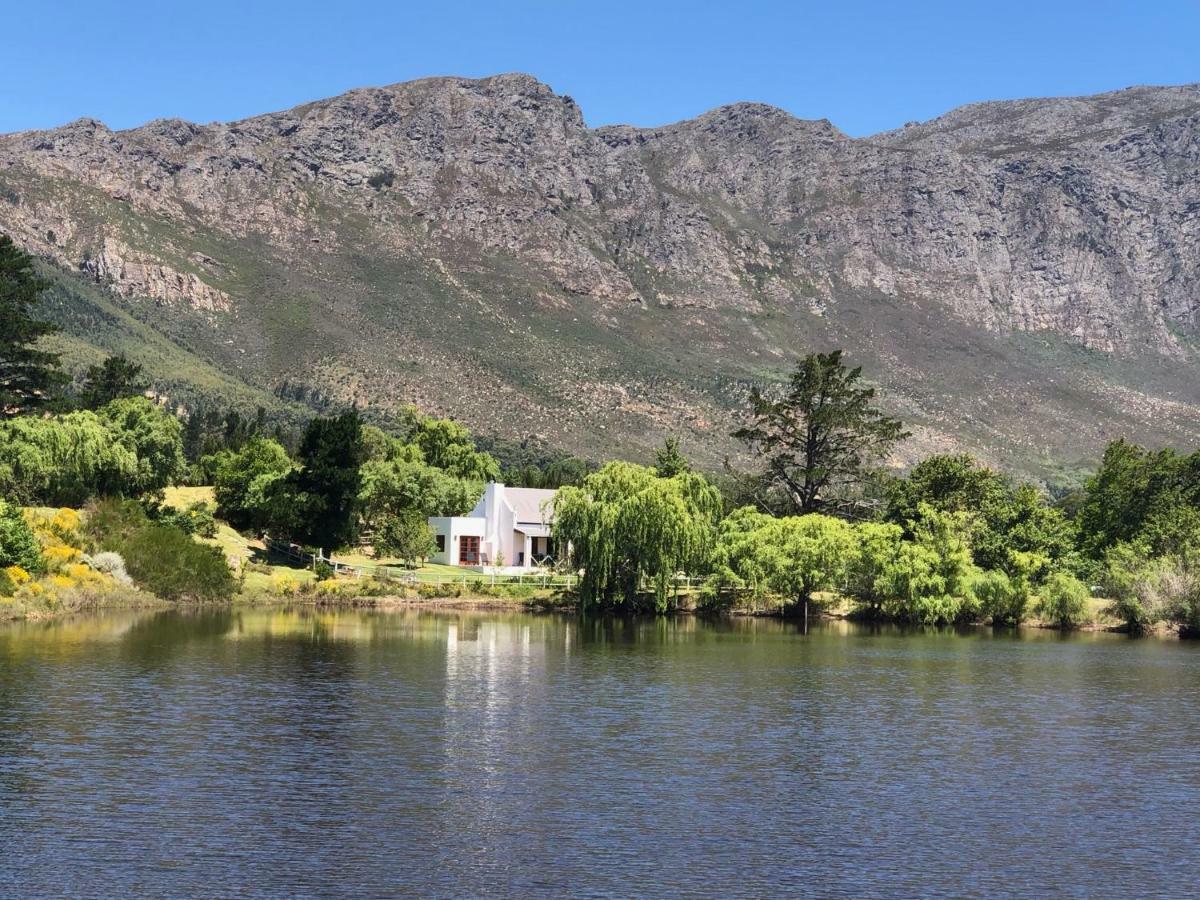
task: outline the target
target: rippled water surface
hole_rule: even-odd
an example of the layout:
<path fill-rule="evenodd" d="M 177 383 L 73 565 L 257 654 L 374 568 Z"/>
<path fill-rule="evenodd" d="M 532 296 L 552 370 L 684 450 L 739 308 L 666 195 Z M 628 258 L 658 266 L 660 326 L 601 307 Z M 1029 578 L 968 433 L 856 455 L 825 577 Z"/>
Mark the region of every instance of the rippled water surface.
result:
<path fill-rule="evenodd" d="M 102 617 L 0 628 L 0 894 L 24 895 L 695 895 L 1190 895 L 1200 890 L 1200 647 L 1172 641 L 1085 636 L 872 632 L 837 623 L 806 634 L 768 620 L 712 625 L 692 620 L 584 623 L 568 618 L 481 614 L 256 611 Z"/>

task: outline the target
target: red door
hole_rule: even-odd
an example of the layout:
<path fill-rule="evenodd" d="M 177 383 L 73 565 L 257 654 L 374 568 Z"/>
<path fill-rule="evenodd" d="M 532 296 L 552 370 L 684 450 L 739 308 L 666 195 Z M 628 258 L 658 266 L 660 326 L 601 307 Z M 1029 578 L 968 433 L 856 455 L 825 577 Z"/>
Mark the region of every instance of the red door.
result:
<path fill-rule="evenodd" d="M 475 566 L 479 564 L 480 556 L 480 538 L 477 536 L 460 536 L 459 540 L 460 544 L 459 551 L 459 564 L 466 566 Z"/>

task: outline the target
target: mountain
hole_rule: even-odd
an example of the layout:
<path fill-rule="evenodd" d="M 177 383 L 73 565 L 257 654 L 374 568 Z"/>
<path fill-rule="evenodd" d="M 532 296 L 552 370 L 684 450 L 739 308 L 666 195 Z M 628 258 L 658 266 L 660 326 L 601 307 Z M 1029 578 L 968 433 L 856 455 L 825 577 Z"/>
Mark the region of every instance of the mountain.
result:
<path fill-rule="evenodd" d="M 578 104 L 527 75 L 483 79 L 439 78 L 369 89 L 226 125 L 163 120 L 118 133 L 89 118 L 52 130 L 0 135 L 0 228 L 55 268 L 59 313 L 80 359 L 98 347 L 160 347 L 148 368 L 181 396 L 228 392 L 316 404 L 351 402 L 383 410 L 407 402 L 459 417 L 480 432 L 539 441 L 590 455 L 644 455 L 669 432 L 704 463 L 736 451 L 726 434 L 751 382 L 778 380 L 804 351 L 843 346 L 915 432 L 904 455 L 962 447 L 1007 468 L 1063 480 L 1116 435 L 1156 444 L 1195 444 L 1200 436 L 1200 86 L 1137 88 L 1092 97 L 983 103 L 873 137 L 852 140 L 827 121 L 801 121 L 776 108 L 744 102 L 661 128 L 587 127 Z"/>

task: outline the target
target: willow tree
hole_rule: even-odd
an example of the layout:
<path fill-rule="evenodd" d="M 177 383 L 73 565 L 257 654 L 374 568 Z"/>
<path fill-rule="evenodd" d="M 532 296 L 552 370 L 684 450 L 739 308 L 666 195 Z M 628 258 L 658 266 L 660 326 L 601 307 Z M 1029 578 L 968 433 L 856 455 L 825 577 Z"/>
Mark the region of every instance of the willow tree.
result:
<path fill-rule="evenodd" d="M 853 527 L 842 520 L 820 514 L 775 518 L 746 507 L 733 512 L 723 523 L 715 556 L 718 579 L 727 587 L 746 589 L 755 599 L 769 593 L 782 599 L 786 609 L 806 612 L 817 591 L 841 590 L 859 551 L 858 538 Z"/>
<path fill-rule="evenodd" d="M 557 541 L 570 543 L 573 562 L 583 570 L 579 596 L 583 608 L 618 607 L 634 608 L 644 582 L 652 588 L 656 610 L 663 612 L 671 607 L 671 583 L 679 572 L 697 573 L 708 565 L 721 508 L 720 493 L 699 474 L 685 471 L 668 478 L 659 477 L 653 469 L 625 462 L 614 462 L 587 476 L 580 486 L 561 488 L 554 503 L 554 530 Z"/>

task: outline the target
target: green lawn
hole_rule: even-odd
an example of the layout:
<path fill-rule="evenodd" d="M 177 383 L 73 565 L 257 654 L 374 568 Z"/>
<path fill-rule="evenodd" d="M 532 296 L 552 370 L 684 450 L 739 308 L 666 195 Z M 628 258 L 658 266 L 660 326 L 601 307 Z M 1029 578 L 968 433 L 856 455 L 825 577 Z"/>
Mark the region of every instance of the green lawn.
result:
<path fill-rule="evenodd" d="M 214 490 L 212 486 L 173 486 L 165 489 L 165 498 L 164 502 L 166 506 L 182 510 L 195 503 L 201 502 L 215 505 Z"/>

